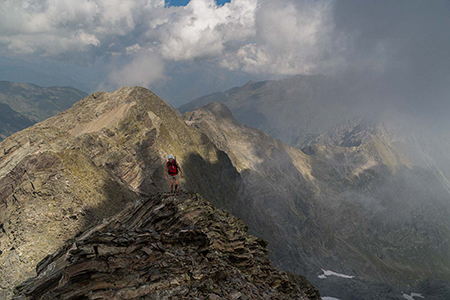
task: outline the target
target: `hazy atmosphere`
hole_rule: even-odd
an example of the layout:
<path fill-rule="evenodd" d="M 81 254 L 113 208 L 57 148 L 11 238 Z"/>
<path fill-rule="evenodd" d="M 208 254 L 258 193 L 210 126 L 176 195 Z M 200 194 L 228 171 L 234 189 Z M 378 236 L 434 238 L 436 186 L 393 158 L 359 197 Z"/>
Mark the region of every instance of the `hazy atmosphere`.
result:
<path fill-rule="evenodd" d="M 335 76 L 352 87 L 354 100 L 365 104 L 394 103 L 403 110 L 435 117 L 446 116 L 449 107 L 450 51 L 450 3 L 446 1 L 343 1 L 238 0 L 226 1 L 203 0 L 181 1 L 146 0 L 127 1 L 85 0 L 54 0 L 24 1 L 2 0 L 0 18 L 0 80 L 35 83 L 43 86 L 60 85 L 71 85 L 87 92 L 102 90 L 112 91 L 124 85 L 148 87 L 176 107 L 202 95 L 243 85 L 248 81 L 279 79 L 298 74 L 320 74 Z"/>

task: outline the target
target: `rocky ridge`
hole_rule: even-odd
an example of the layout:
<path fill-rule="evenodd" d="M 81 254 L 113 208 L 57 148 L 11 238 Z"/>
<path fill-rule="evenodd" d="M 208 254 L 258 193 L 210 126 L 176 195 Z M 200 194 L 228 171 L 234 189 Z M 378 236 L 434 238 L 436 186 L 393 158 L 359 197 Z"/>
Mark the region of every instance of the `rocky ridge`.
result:
<path fill-rule="evenodd" d="M 0 298 L 6 299 L 14 286 L 27 278 L 35 275 L 33 268 L 46 255 L 57 250 L 65 241 L 94 224 L 121 211 L 128 202 L 132 202 L 144 195 L 154 193 L 168 188 L 163 175 L 163 163 L 169 153 L 174 154 L 185 170 L 186 178 L 182 185 L 191 190 L 199 191 L 218 207 L 231 209 L 243 202 L 246 196 L 239 173 L 235 169 L 226 154 L 218 149 L 204 134 L 188 126 L 170 106 L 147 89 L 126 87 L 112 93 L 96 93 L 78 102 L 72 108 L 9 137 L 0 144 Z"/>
<path fill-rule="evenodd" d="M 225 208 L 242 219 L 249 225 L 251 232 L 268 240 L 271 254 L 277 267 L 306 275 L 329 296 L 341 298 L 380 299 L 394 283 L 412 285 L 431 276 L 445 280 L 448 276 L 448 200 L 448 192 L 440 180 L 440 175 L 405 162 L 412 162 L 409 156 L 403 158 L 396 145 L 399 140 L 380 127 L 350 122 L 326 133 L 313 144 L 314 153 L 305 153 L 272 138 L 262 131 L 241 124 L 234 119 L 229 109 L 219 104 L 211 104 L 181 118 L 170 106 L 146 89 L 126 87 L 113 93 L 96 93 L 82 100 L 71 109 L 8 138 L 0 146 L 0 192 L 4 196 L 0 205 L 0 241 L 3 252 L 0 256 L 0 297 L 9 293 L 8 288 L 35 274 L 31 268 L 47 254 L 56 250 L 66 240 L 95 223 L 120 211 L 126 204 L 163 189 L 167 183 L 163 180 L 162 165 L 168 153 L 175 154 L 186 174 L 183 185 L 202 194 L 217 207 Z M 355 276 L 354 280 L 347 279 L 345 284 L 317 277 L 324 269 Z M 378 294 L 365 281 L 388 283 Z"/>
<path fill-rule="evenodd" d="M 14 300 L 74 299 L 166 299 L 320 299 L 319 293 L 301 276 L 280 272 L 271 266 L 265 241 L 248 234 L 246 224 L 226 212 L 215 208 L 197 194 L 184 192 L 179 196 L 172 196 L 165 194 L 159 194 L 138 202 L 129 204 L 125 210 L 84 233 L 39 263 L 37 267 L 37 276 L 28 280 L 16 288 Z"/>

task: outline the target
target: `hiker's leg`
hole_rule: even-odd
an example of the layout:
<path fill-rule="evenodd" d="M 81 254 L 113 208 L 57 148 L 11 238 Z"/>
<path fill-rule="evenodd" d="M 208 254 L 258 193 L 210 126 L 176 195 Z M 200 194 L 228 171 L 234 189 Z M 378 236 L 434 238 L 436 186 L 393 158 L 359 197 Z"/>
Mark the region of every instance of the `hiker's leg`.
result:
<path fill-rule="evenodd" d="M 170 188 L 172 194 L 173 192 L 173 185 L 174 181 L 172 178 L 170 181 Z"/>
<path fill-rule="evenodd" d="M 179 182 L 177 178 L 175 181 L 175 192 L 177 192 Z"/>

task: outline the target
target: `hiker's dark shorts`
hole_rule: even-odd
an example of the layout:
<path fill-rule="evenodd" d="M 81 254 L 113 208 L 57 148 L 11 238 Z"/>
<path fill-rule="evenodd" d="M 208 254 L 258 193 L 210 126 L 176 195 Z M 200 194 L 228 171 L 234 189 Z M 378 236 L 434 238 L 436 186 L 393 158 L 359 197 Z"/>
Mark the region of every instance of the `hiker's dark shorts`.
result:
<path fill-rule="evenodd" d="M 168 178 L 171 180 L 178 180 L 179 178 L 179 174 L 175 175 L 172 175 L 168 174 Z"/>

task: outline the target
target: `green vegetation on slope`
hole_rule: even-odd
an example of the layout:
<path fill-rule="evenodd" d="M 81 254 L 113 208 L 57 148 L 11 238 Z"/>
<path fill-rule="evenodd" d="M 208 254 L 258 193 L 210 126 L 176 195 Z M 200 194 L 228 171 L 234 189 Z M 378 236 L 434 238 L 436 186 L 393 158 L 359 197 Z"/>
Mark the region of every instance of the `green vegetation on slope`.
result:
<path fill-rule="evenodd" d="M 14 83 L 5 81 L 0 81 L 0 103 L 7 104 L 15 111 L 35 122 L 41 121 L 57 114 L 58 113 L 71 107 L 74 103 L 87 96 L 86 93 L 71 87 L 52 87 L 46 88 L 31 84 Z"/>
<path fill-rule="evenodd" d="M 34 124 L 34 122 L 13 110 L 6 104 L 0 103 L 0 142 L 5 138 L 10 135 L 16 132 L 24 129 Z"/>

